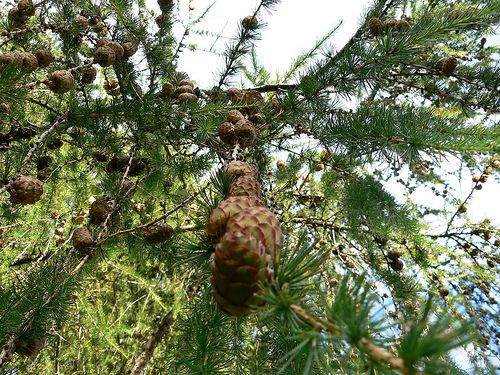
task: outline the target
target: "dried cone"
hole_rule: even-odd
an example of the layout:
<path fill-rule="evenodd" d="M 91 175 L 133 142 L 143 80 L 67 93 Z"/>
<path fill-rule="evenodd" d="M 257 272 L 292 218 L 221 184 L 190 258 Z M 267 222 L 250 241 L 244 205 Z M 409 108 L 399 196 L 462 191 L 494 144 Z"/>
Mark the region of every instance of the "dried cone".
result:
<path fill-rule="evenodd" d="M 100 47 L 95 51 L 94 56 L 94 62 L 102 66 L 102 67 L 106 67 L 110 66 L 114 64 L 116 60 L 116 56 L 114 51 L 112 47 L 111 47 L 107 45 Z"/>
<path fill-rule="evenodd" d="M 91 205 L 89 212 L 89 222 L 92 224 L 100 224 L 104 223 L 106 219 L 111 212 L 112 208 L 111 204 L 104 198 L 97 198 Z"/>
<path fill-rule="evenodd" d="M 244 120 L 245 118 L 241 112 L 237 110 L 230 110 L 227 114 L 226 121 L 231 123 L 234 124 L 241 120 Z"/>
<path fill-rule="evenodd" d="M 244 94 L 242 90 L 235 88 L 231 88 L 226 91 L 227 96 L 234 102 L 238 102 L 242 100 Z"/>
<path fill-rule="evenodd" d="M 261 198 L 261 188 L 259 183 L 255 177 L 251 175 L 246 175 L 237 178 L 231 185 L 229 192 L 229 196 L 248 196 Z"/>
<path fill-rule="evenodd" d="M 258 169 L 256 165 L 240 161 L 232 161 L 227 165 L 226 169 L 226 173 L 233 177 L 237 177 L 245 175 L 250 175 L 256 178 L 258 177 Z"/>
<path fill-rule="evenodd" d="M 404 268 L 404 264 L 399 258 L 394 260 L 389 263 L 390 267 L 395 271 L 400 271 Z"/>
<path fill-rule="evenodd" d="M 456 68 L 458 64 L 458 60 L 454 57 L 449 57 L 442 59 L 440 63 L 441 65 L 441 70 L 444 74 L 449 75 L 453 73 Z"/>
<path fill-rule="evenodd" d="M 227 232 L 216 247 L 212 265 L 212 293 L 222 311 L 231 316 L 243 316 L 249 314 L 258 306 L 264 304 L 255 296 L 260 290 L 259 283 L 266 283 L 272 275 L 269 269 L 269 257 L 265 252 L 265 248 L 262 243 L 255 238 L 240 232 Z"/>
<path fill-rule="evenodd" d="M 184 93 L 188 93 L 193 94 L 193 92 L 194 92 L 192 87 L 188 85 L 182 85 L 184 86 L 179 86 L 174 92 L 174 96 L 178 97 L 180 94 Z"/>
<path fill-rule="evenodd" d="M 256 138 L 256 131 L 254 125 L 248 120 L 241 120 L 234 125 L 234 130 L 237 141 L 242 145 L 245 146 L 252 144 Z"/>
<path fill-rule="evenodd" d="M 72 237 L 73 246 L 77 251 L 82 252 L 82 251 L 92 247 L 94 243 L 91 232 L 86 228 L 82 227 L 76 229 L 75 230 Z"/>
<path fill-rule="evenodd" d="M 252 16 L 246 16 L 242 21 L 242 27 L 247 30 L 253 30 L 257 28 L 258 26 L 258 21 L 256 17 Z"/>
<path fill-rule="evenodd" d="M 225 122 L 219 126 L 218 131 L 218 135 L 221 140 L 225 143 L 231 145 L 232 145 L 236 142 L 236 138 L 235 133 L 234 124 L 233 124 L 229 122 Z"/>
<path fill-rule="evenodd" d="M 384 30 L 384 25 L 382 21 L 378 18 L 377 17 L 373 17 L 369 19 L 368 25 L 369 29 L 372 35 L 377 36 L 381 35 Z"/>
<path fill-rule="evenodd" d="M 81 78 L 80 79 L 83 84 L 88 84 L 93 83 L 96 78 L 97 74 L 97 70 L 94 66 L 90 66 L 85 68 L 82 70 Z"/>
<path fill-rule="evenodd" d="M 13 352 L 23 356 L 29 357 L 33 357 L 37 355 L 41 351 L 45 344 L 46 339 L 42 338 L 33 338 L 29 339 L 17 339 L 14 343 Z"/>
<path fill-rule="evenodd" d="M 20 55 L 20 64 L 23 69 L 29 72 L 31 72 L 35 71 L 38 67 L 38 61 L 35 55 L 31 53 L 27 52 L 21 52 Z"/>
<path fill-rule="evenodd" d="M 160 94 L 162 97 L 169 98 L 173 97 L 175 90 L 174 85 L 169 82 L 167 82 L 162 85 L 162 90 Z"/>
<path fill-rule="evenodd" d="M 75 80 L 72 74 L 68 71 L 64 70 L 59 70 L 61 71 L 56 71 L 50 74 L 45 83 L 51 91 L 55 93 L 60 94 L 70 91 L 75 85 Z"/>
<path fill-rule="evenodd" d="M 197 102 L 198 98 L 195 94 L 189 93 L 181 93 L 178 97 L 177 99 L 179 103 L 193 103 Z"/>
<path fill-rule="evenodd" d="M 282 247 L 283 240 L 283 236 L 281 231 L 279 222 L 275 215 L 265 207 L 261 206 L 252 206 L 240 211 L 234 215 L 227 221 L 226 228 L 226 232 L 232 232 L 239 231 L 249 236 L 253 236 L 264 244 L 266 251 L 269 255 L 276 255 Z"/>
<path fill-rule="evenodd" d="M 139 44 L 135 41 L 127 41 L 122 44 L 121 45 L 124 51 L 124 55 L 122 55 L 126 58 L 128 58 L 132 56 L 137 52 Z"/>
<path fill-rule="evenodd" d="M 144 238 L 146 243 L 155 245 L 164 242 L 168 240 L 172 237 L 174 233 L 174 229 L 168 224 L 162 224 L 157 226 L 144 229 Z"/>
<path fill-rule="evenodd" d="M 43 193 L 43 183 L 35 177 L 31 176 L 20 176 L 14 180 L 11 184 L 8 189 L 10 194 L 10 201 L 14 204 L 20 204 L 24 205 L 33 204 L 40 200 Z"/>
<path fill-rule="evenodd" d="M 235 197 L 230 197 L 220 203 L 212 212 L 207 224 L 207 228 L 206 231 L 209 236 L 220 237 L 226 232 L 226 225 L 229 219 L 236 214 L 247 208 L 257 206 L 263 206 L 263 202 L 256 197 L 242 196 L 237 196 Z"/>
<path fill-rule="evenodd" d="M 262 104 L 264 103 L 264 99 L 260 92 L 259 92 L 255 90 L 247 90 L 243 91 L 242 103 L 244 104 L 253 105 L 258 104 Z"/>
<path fill-rule="evenodd" d="M 98 48 L 108 46 L 106 47 L 110 47 L 113 50 L 115 55 L 115 59 L 123 58 L 124 54 L 124 48 L 118 43 L 114 41 L 110 40 L 106 38 L 104 38 L 97 41 L 96 45 Z"/>
<path fill-rule="evenodd" d="M 394 18 L 390 18 L 386 20 L 385 20 L 383 24 L 385 29 L 388 30 L 392 30 L 396 29 L 399 23 L 400 22 L 396 19 Z"/>
<path fill-rule="evenodd" d="M 53 59 L 52 54 L 50 50 L 46 48 L 40 48 L 42 49 L 38 49 L 35 53 L 35 56 L 38 62 L 38 67 L 43 68 L 47 67 L 51 63 Z"/>
<path fill-rule="evenodd" d="M 190 86 L 193 90 L 194 88 L 194 83 L 190 80 L 186 79 L 184 79 L 180 81 L 178 85 L 179 87 L 184 86 Z"/>

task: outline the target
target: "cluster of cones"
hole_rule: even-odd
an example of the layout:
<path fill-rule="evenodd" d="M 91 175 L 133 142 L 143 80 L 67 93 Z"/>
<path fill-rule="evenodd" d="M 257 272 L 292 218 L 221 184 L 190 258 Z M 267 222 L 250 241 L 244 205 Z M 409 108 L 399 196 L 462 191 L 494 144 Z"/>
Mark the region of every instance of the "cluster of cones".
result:
<path fill-rule="evenodd" d="M 386 33 L 390 30 L 397 32 L 407 30 L 410 26 L 410 21 L 406 18 L 402 18 L 398 20 L 394 18 L 390 18 L 385 20 L 382 20 L 376 17 L 371 17 L 368 23 L 369 29 L 372 35 L 377 36 L 382 35 Z"/>
<path fill-rule="evenodd" d="M 254 124 L 248 119 L 238 110 L 230 110 L 227 115 L 226 121 L 219 126 L 218 131 L 219 138 L 225 143 L 229 145 L 233 145 L 237 143 L 243 146 L 251 145 L 256 140 L 256 130 Z"/>
<path fill-rule="evenodd" d="M 171 99 L 179 103 L 195 103 L 198 99 L 197 95 L 194 92 L 194 84 L 191 80 L 183 79 L 179 83 L 176 88 L 172 83 L 168 82 L 164 83 L 160 95 L 161 97 Z"/>
<path fill-rule="evenodd" d="M 256 166 L 239 161 L 232 161 L 226 168 L 226 172 L 234 178 L 229 191 L 228 197 L 213 210 L 207 225 L 207 235 L 218 239 L 212 265 L 212 293 L 222 311 L 231 316 L 246 316 L 264 303 L 257 296 L 262 284 L 266 284 L 272 278 L 271 259 L 279 259 L 279 252 L 282 246 L 283 238 L 279 221 L 273 213 L 265 207 L 261 199 L 261 189 L 258 179 L 258 172 Z"/>

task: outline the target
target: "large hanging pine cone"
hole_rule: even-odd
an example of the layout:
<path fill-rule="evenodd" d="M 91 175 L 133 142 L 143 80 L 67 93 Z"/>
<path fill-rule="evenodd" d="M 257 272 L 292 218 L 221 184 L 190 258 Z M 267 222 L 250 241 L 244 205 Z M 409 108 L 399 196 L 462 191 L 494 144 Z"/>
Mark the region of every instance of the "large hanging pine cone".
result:
<path fill-rule="evenodd" d="M 264 303 L 255 297 L 260 288 L 258 282 L 265 283 L 270 279 L 271 275 L 269 268 L 269 257 L 265 252 L 265 248 L 262 243 L 254 237 L 246 235 L 240 232 L 228 232 L 223 236 L 216 249 L 212 265 L 212 277 L 211 279 L 213 295 L 222 310 L 229 315 L 234 316 L 241 316 L 246 315 L 252 312 L 254 306 L 258 306 Z"/>
<path fill-rule="evenodd" d="M 84 250 L 91 248 L 94 244 L 94 243 L 91 232 L 86 228 L 82 227 L 76 229 L 75 230 L 72 237 L 73 246 L 76 250 L 81 252 Z"/>
<path fill-rule="evenodd" d="M 54 72 L 49 75 L 45 83 L 51 91 L 55 93 L 60 94 L 70 91 L 75 85 L 75 80 L 73 76 L 69 71 L 64 70 L 60 70 Z"/>
<path fill-rule="evenodd" d="M 10 201 L 15 204 L 23 204 L 21 205 L 33 204 L 40 200 L 43 193 L 43 183 L 35 177 L 31 176 L 20 176 L 14 180 L 11 184 L 8 189 L 10 194 Z"/>
<path fill-rule="evenodd" d="M 282 248 L 283 238 L 279 222 L 275 215 L 265 207 L 261 206 L 255 206 L 246 208 L 231 216 L 228 221 L 225 228 L 227 232 L 232 232 L 239 231 L 249 236 L 253 236 L 264 244 L 267 253 L 273 255 Z"/>
<path fill-rule="evenodd" d="M 92 224 L 100 224 L 104 223 L 106 219 L 111 212 L 112 211 L 112 207 L 111 203 L 106 200 L 107 199 L 101 197 L 95 200 L 91 205 L 89 212 L 89 222 Z"/>
<path fill-rule="evenodd" d="M 220 203 L 217 208 L 213 210 L 207 224 L 207 235 L 218 237 L 222 235 L 226 232 L 226 224 L 231 217 L 246 208 L 256 206 L 263 206 L 263 202 L 256 197 L 238 196 L 234 197 L 230 197 Z"/>
<path fill-rule="evenodd" d="M 245 175 L 250 175 L 256 178 L 258 177 L 258 169 L 256 165 L 255 164 L 251 164 L 241 161 L 232 161 L 227 165 L 226 169 L 226 173 L 227 173 L 231 176 L 236 178 Z"/>
<path fill-rule="evenodd" d="M 255 177 L 251 175 L 244 175 L 246 176 L 241 176 L 236 179 L 231 185 L 229 192 L 229 196 L 248 196 L 261 198 L 261 188 L 259 183 Z"/>
<path fill-rule="evenodd" d="M 174 233 L 174 229 L 170 225 L 165 223 L 165 224 L 158 225 L 150 228 L 146 228 L 144 231 L 144 237 L 145 241 L 149 244 L 159 244 L 168 240 L 172 237 Z"/>

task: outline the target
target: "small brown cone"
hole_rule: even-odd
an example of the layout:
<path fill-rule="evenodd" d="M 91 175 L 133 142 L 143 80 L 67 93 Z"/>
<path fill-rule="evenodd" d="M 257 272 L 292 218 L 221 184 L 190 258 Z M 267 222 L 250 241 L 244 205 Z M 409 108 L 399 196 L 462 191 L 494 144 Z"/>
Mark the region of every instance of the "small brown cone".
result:
<path fill-rule="evenodd" d="M 261 198 L 261 188 L 259 183 L 255 177 L 251 175 L 244 175 L 246 176 L 241 176 L 236 179 L 231 185 L 228 196 L 248 196 Z"/>
<path fill-rule="evenodd" d="M 384 29 L 384 25 L 382 21 L 378 18 L 377 17 L 373 17 L 369 19 L 368 25 L 369 29 L 372 35 L 377 36 L 381 35 L 383 33 Z"/>
<path fill-rule="evenodd" d="M 35 56 L 38 62 L 38 67 L 43 68 L 47 67 L 51 63 L 53 59 L 52 54 L 50 50 L 46 48 L 40 48 L 42 49 L 38 49 L 35 53 Z"/>
<path fill-rule="evenodd" d="M 236 124 L 238 121 L 246 119 L 245 118 L 244 116 L 240 111 L 236 110 L 231 110 L 227 113 L 226 120 L 226 121 L 232 123 L 232 124 Z"/>
<path fill-rule="evenodd" d="M 455 70 L 458 64 L 458 60 L 454 57 L 446 57 L 440 61 L 440 67 L 442 72 L 446 75 L 451 75 Z"/>
<path fill-rule="evenodd" d="M 191 93 L 181 93 L 177 98 L 178 102 L 182 104 L 183 103 L 193 103 L 197 102 L 198 98 L 195 94 Z"/>
<path fill-rule="evenodd" d="M 85 227 L 81 227 L 76 229 L 73 233 L 72 240 L 73 246 L 77 251 L 82 252 L 94 246 L 94 243 L 91 232 Z"/>
<path fill-rule="evenodd" d="M 45 344 L 45 338 L 33 338 L 29 339 L 17 339 L 14 343 L 13 352 L 26 357 L 33 357 L 37 355 L 43 348 Z"/>
<path fill-rule="evenodd" d="M 179 87 L 184 86 L 190 86 L 193 90 L 194 88 L 194 84 L 191 80 L 187 79 L 184 79 L 180 81 L 178 85 Z"/>
<path fill-rule="evenodd" d="M 137 51 L 139 46 L 138 42 L 134 41 L 127 41 L 122 44 L 121 45 L 124 51 L 124 53 L 123 57 L 128 58 L 134 55 Z"/>
<path fill-rule="evenodd" d="M 164 242 L 168 240 L 172 237 L 174 233 L 174 229 L 170 225 L 165 223 L 165 224 L 158 225 L 153 227 L 149 227 L 144 230 L 144 238 L 146 243 L 155 245 Z"/>
<path fill-rule="evenodd" d="M 19 204 L 26 205 L 33 204 L 40 200 L 43 193 L 43 183 L 35 177 L 31 176 L 20 176 L 13 181 L 9 187 L 8 190 L 10 194 L 10 201 L 14 204 Z"/>
<path fill-rule="evenodd" d="M 399 258 L 394 260 L 389 263 L 390 267 L 395 271 L 400 271 L 404 268 L 404 264 Z"/>
<path fill-rule="evenodd" d="M 256 131 L 254 125 L 248 120 L 240 120 L 234 126 L 235 135 L 237 140 L 241 145 L 246 146 L 251 145 L 255 141 L 256 137 Z"/>
<path fill-rule="evenodd" d="M 91 205 L 89 212 L 89 222 L 92 224 L 100 224 L 104 223 L 106 219 L 112 210 L 112 205 L 104 198 L 97 198 Z"/>
<path fill-rule="evenodd" d="M 90 66 L 85 68 L 82 70 L 81 78 L 80 79 L 83 84 L 88 84 L 93 83 L 97 76 L 97 70 L 94 66 Z"/>
<path fill-rule="evenodd" d="M 114 50 L 111 46 L 105 45 L 104 46 L 98 47 L 95 52 L 94 55 L 94 62 L 102 66 L 102 67 L 106 67 L 110 66 L 114 64 L 117 58 Z"/>
<path fill-rule="evenodd" d="M 50 90 L 56 94 L 60 94 L 65 93 L 69 91 L 73 88 L 75 84 L 75 80 L 73 76 L 69 71 L 64 70 L 60 70 L 54 72 L 49 75 L 45 83 Z"/>
<path fill-rule="evenodd" d="M 243 28 L 247 30 L 253 30 L 257 28 L 258 28 L 258 21 L 256 17 L 254 16 L 248 16 L 244 18 L 243 19 L 241 23 Z"/>
<path fill-rule="evenodd" d="M 263 206 L 263 202 L 259 199 L 255 197 L 241 196 L 234 197 L 230 197 L 220 203 L 217 208 L 213 210 L 207 224 L 207 228 L 206 231 L 209 236 L 216 237 L 222 236 L 226 231 L 226 225 L 228 221 L 232 216 L 249 207 L 258 206 Z"/>
<path fill-rule="evenodd" d="M 281 250 L 283 242 L 283 235 L 280 228 L 280 223 L 275 215 L 265 207 L 261 206 L 252 206 L 240 211 L 228 219 L 226 226 L 226 231 L 231 232 L 238 231 L 250 236 L 252 236 L 263 243 L 268 254 L 272 256 L 276 255 Z"/>
<path fill-rule="evenodd" d="M 235 88 L 231 88 L 226 91 L 227 96 L 234 102 L 240 102 L 243 98 L 244 93 L 243 92 L 242 90 Z"/>
<path fill-rule="evenodd" d="M 234 124 L 233 124 L 229 122 L 225 122 L 219 126 L 218 131 L 218 135 L 221 140 L 225 143 L 231 145 L 233 145 L 236 141 L 236 137 L 235 133 Z"/>
<path fill-rule="evenodd" d="M 254 237 L 246 235 L 240 232 L 227 232 L 216 247 L 212 265 L 212 293 L 222 311 L 231 316 L 246 316 L 264 303 L 255 296 L 260 290 L 260 283 L 267 283 L 271 276 L 269 268 L 269 257 L 265 252 L 263 244 Z"/>

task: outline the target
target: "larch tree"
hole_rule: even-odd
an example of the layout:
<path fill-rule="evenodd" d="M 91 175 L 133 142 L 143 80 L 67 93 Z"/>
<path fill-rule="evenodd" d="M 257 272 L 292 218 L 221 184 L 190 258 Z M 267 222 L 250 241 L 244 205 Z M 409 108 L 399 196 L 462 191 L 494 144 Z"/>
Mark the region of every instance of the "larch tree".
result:
<path fill-rule="evenodd" d="M 500 21 L 500 0 L 376 0 L 367 9 L 354 36 L 340 49 L 329 46 L 336 24 L 275 80 L 259 61 L 255 48 L 265 26 L 262 15 L 288 5 L 277 0 L 257 0 L 228 41 L 212 87 L 201 87 L 184 72 L 177 60 L 189 44 L 190 33 L 220 37 L 200 27 L 200 22 L 211 17 L 210 10 L 191 12 L 180 36 L 171 29 L 179 23 L 179 4 L 172 0 L 157 0 L 162 14 L 154 14 L 143 0 L 0 0 L 0 374 L 440 374 L 494 374 L 499 365 L 499 232 L 488 219 L 476 223 L 468 217 L 467 205 L 500 168 L 500 133 L 498 124 L 500 76 L 497 47 L 489 41 Z M 432 190 L 439 204 L 413 201 L 411 193 L 417 188 Z M 402 185 L 407 200 L 397 199 L 385 188 L 388 181 Z M 472 188 L 464 196 L 451 181 L 469 179 L 472 175 Z M 431 218 L 439 218 L 445 225 L 431 225 Z M 452 158 L 458 169 L 446 170 Z"/>

